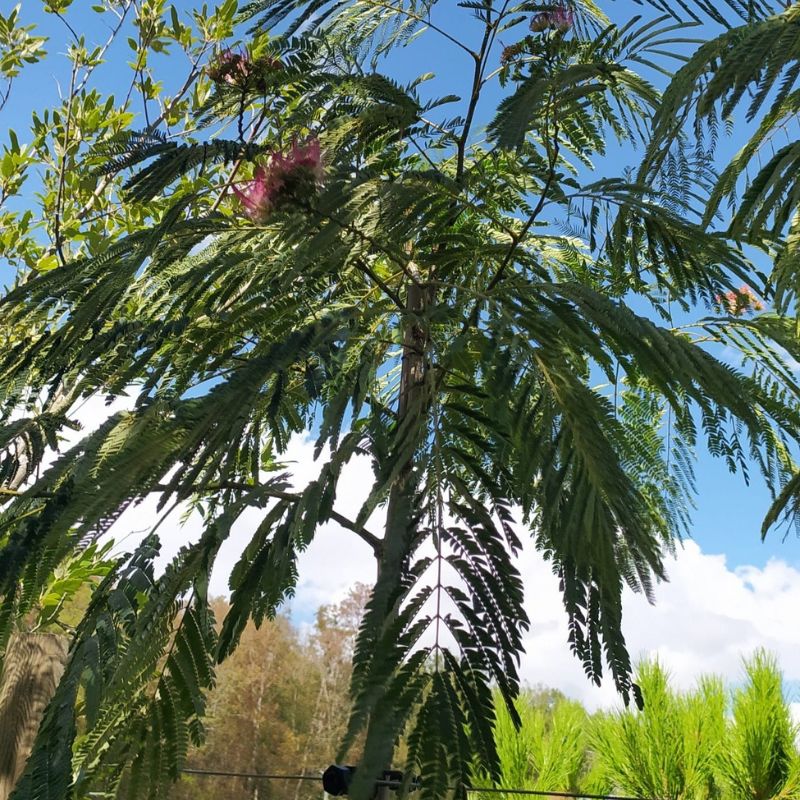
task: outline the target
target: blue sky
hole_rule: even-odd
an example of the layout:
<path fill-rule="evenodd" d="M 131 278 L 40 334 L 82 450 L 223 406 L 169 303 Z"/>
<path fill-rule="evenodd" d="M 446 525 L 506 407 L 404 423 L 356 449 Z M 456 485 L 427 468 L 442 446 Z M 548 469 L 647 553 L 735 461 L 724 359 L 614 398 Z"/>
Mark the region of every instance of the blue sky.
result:
<path fill-rule="evenodd" d="M 693 516 L 693 536 L 704 552 L 725 554 L 731 567 L 747 564 L 762 566 L 771 558 L 779 558 L 800 567 L 800 542 L 792 531 L 785 539 L 780 532 L 772 532 L 764 543 L 760 538 L 760 522 L 769 502 L 768 492 L 757 476 L 748 487 L 740 475 L 730 475 L 724 463 L 701 452 L 697 468 L 698 487 L 697 508 Z M 68 83 L 67 61 L 63 55 L 67 38 L 65 25 L 54 16 L 43 12 L 41 2 L 23 1 L 23 20 L 37 24 L 39 34 L 50 37 L 48 59 L 24 70 L 14 87 L 10 101 L 3 112 L 1 135 L 8 127 L 16 129 L 21 141 L 25 141 L 31 111 L 56 103 L 59 82 L 62 87 Z M 429 32 L 391 61 L 391 68 L 409 80 L 424 70 L 436 73 L 439 79 L 431 84 L 436 94 L 465 91 L 471 67 L 470 59 L 460 50 L 433 32 Z M 82 4 L 75 3 L 67 16 L 91 44 L 103 42 L 108 34 L 105 16 L 95 14 Z M 449 2 L 438 5 L 433 20 L 457 35 L 473 41 L 479 33 L 467 13 Z M 110 66 L 97 71 L 101 91 L 124 92 L 127 87 L 120 87 L 125 62 L 131 54 L 123 37 L 110 52 Z M 632 14 L 656 15 L 651 9 L 625 1 L 608 4 L 608 11 L 616 21 L 628 20 Z M 184 67 L 174 68 L 170 60 L 166 60 L 161 71 L 166 82 L 179 80 Z M 616 148 L 613 155 L 615 169 L 621 157 L 634 166 L 637 157 L 635 152 Z M 723 146 L 723 152 L 732 152 L 744 138 L 741 132 Z M 494 98 L 489 94 L 483 107 L 483 119 L 492 109 Z M 706 31 L 690 27 L 683 35 L 694 37 Z M 192 4 L 183 2 L 176 5 L 188 11 Z M 514 42 L 514 34 L 509 33 L 507 43 Z M 31 181 L 27 189 L 31 193 L 36 186 Z M 608 164 L 601 164 L 599 169 L 609 169 Z"/>

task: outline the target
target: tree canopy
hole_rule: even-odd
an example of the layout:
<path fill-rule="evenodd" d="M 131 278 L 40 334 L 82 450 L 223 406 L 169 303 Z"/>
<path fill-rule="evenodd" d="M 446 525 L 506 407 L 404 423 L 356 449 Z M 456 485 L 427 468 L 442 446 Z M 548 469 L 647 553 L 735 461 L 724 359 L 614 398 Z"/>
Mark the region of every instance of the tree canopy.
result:
<path fill-rule="evenodd" d="M 184 26 L 177 11 L 156 0 L 107 7 L 136 16 L 132 89 L 145 104 L 145 125 L 133 130 L 124 105 L 90 106 L 82 80 L 104 56 L 77 42 L 67 109 L 44 119 L 38 147 L 54 146 L 38 240 L 3 246 L 23 268 L 0 302 L 3 477 L 8 500 L 0 510 L 0 643 L 28 612 L 53 568 L 105 535 L 126 508 L 156 494 L 161 509 L 190 505 L 204 514 L 204 532 L 159 575 L 155 531 L 104 577 L 73 637 L 70 660 L 15 798 L 79 796 L 99 789 L 155 797 L 179 770 L 189 741 L 201 739 L 205 692 L 248 624 L 272 617 L 295 588 L 297 559 L 321 524 L 334 519 L 374 549 L 378 572 L 353 653 L 352 709 L 341 752 L 363 734 L 365 751 L 351 792 L 364 799 L 404 736 L 408 774 L 420 775 L 423 796 L 461 795 L 476 774 L 501 774 L 493 732 L 496 695 L 516 723 L 517 669 L 527 620 L 517 554 L 528 538 L 560 578 L 571 647 L 593 681 L 608 673 L 624 698 L 642 703 L 621 629 L 624 588 L 650 594 L 692 508 L 694 452 L 701 446 L 747 475 L 759 471 L 778 500 L 766 522 L 793 506 L 799 388 L 790 362 L 800 355 L 789 299 L 796 279 L 794 145 L 741 192 L 742 173 L 770 129 L 781 127 L 800 68 L 795 49 L 770 47 L 776 27 L 790 40 L 800 17 L 758 4 L 654 4 L 621 24 L 589 0 L 569 4 L 260 0 L 238 10 L 232 1 Z M 208 578 L 217 552 L 242 514 L 255 508 L 261 518 L 230 577 L 231 603 L 218 634 L 208 599 Z M 463 98 L 432 75 L 401 80 L 397 60 L 429 38 L 470 65 Z M 713 152 L 718 130 L 748 90 L 755 92 L 750 115 L 775 98 L 754 140 L 717 176 Z M 42 461 L 78 399 L 98 394 L 131 400 L 51 462 Z M 187 84 L 158 112 L 151 54 L 172 45 L 191 56 Z M 319 475 L 300 487 L 281 460 L 291 436 L 307 429 L 315 435 Z M 370 457 L 375 479 L 361 508 L 337 507 L 338 482 L 356 454 Z M 706 45 L 679 32 L 692 18 L 729 28 Z M 14 177 L 29 154 L 15 139 L 7 147 Z M 105 209 L 97 220 L 82 216 L 87 203 Z M 13 67 L 34 45 L 27 33 Z M 734 214 L 725 218 L 723 200 L 733 194 Z"/>

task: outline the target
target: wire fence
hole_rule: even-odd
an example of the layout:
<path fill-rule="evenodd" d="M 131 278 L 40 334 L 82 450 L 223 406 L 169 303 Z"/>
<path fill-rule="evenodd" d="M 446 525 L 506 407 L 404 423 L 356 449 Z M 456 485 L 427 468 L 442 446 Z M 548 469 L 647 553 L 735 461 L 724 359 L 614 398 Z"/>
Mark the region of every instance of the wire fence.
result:
<path fill-rule="evenodd" d="M 540 790 L 504 787 L 466 787 L 468 793 L 488 793 L 526 795 L 546 797 L 571 798 L 576 798 L 584 800 L 654 800 L 649 798 L 610 794 Z M 322 774 L 276 774 L 235 771 L 185 768 L 181 771 L 185 774 L 203 777 L 240 778 L 258 780 L 277 780 L 322 781 Z"/>

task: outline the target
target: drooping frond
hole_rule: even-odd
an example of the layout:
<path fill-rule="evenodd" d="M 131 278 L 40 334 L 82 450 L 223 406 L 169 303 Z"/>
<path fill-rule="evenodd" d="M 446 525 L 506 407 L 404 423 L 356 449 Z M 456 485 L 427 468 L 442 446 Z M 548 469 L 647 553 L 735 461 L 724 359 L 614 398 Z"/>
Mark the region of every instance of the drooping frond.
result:
<path fill-rule="evenodd" d="M 73 641 L 66 673 L 47 712 L 24 774 L 14 791 L 16 797 L 62 798 L 69 792 L 78 793 L 121 786 L 130 797 L 158 797 L 169 779 L 175 780 L 190 742 L 201 742 L 205 691 L 213 685 L 213 621 L 205 593 L 214 551 L 183 551 L 161 578 L 154 578 L 153 559 L 158 553 L 158 540 L 148 540 L 131 556 L 120 561 L 114 573 L 99 586 Z M 72 707 L 78 690 L 84 695 L 85 725 L 77 735 Z M 214 525 L 205 538 L 217 548 L 226 529 Z M 187 603 L 177 600 L 188 591 Z"/>
<path fill-rule="evenodd" d="M 655 119 L 653 141 L 641 175 L 650 175 L 662 165 L 686 118 L 692 115 L 699 124 L 714 125 L 719 117 L 724 119 L 742 113 L 749 122 L 762 115 L 757 129 L 719 175 L 709 195 L 704 214 L 705 222 L 710 224 L 726 202 L 734 204 L 728 232 L 737 237 L 760 241 L 767 234 L 777 236 L 787 227 L 798 206 L 796 175 L 797 145 L 792 139 L 798 132 L 794 123 L 800 99 L 797 83 L 800 72 L 800 12 L 795 4 L 780 13 L 755 23 L 737 27 L 702 45 L 677 73 L 667 89 Z M 778 270 L 778 278 L 786 270 Z"/>

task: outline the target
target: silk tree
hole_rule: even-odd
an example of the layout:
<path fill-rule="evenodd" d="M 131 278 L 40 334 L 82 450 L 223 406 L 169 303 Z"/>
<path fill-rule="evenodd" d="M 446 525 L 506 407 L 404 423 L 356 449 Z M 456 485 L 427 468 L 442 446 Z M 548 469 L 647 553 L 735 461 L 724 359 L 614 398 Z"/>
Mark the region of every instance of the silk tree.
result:
<path fill-rule="evenodd" d="M 162 576 L 153 569 L 159 541 L 151 535 L 101 584 L 73 641 L 71 658 L 16 796 L 57 797 L 101 789 L 156 796 L 179 769 L 188 741 L 200 737 L 204 690 L 213 683 L 213 665 L 233 651 L 246 622 L 270 617 L 296 587 L 298 559 L 321 524 L 333 519 L 373 548 L 378 574 L 355 649 L 350 722 L 342 753 L 365 732 L 364 751 L 351 793 L 364 798 L 405 735 L 408 775 L 419 774 L 424 795 L 461 794 L 474 776 L 501 774 L 493 738 L 494 688 L 513 719 L 527 615 L 518 555 L 524 537 L 553 565 L 569 620 L 569 644 L 594 682 L 607 673 L 623 697 L 641 702 L 621 629 L 624 587 L 650 595 L 686 522 L 693 491 L 693 450 L 704 445 L 734 468 L 759 468 L 776 492 L 791 469 L 789 451 L 798 427 L 797 389 L 783 352 L 798 352 L 779 316 L 756 316 L 758 277 L 735 238 L 708 230 L 693 208 L 693 195 L 665 168 L 648 183 L 608 174 L 607 141 L 645 144 L 661 95 L 635 68 L 655 64 L 664 70 L 680 21 L 666 16 L 614 25 L 591 3 L 555 7 L 484 1 L 445 7 L 375 2 L 281 2 L 249 5 L 251 39 L 239 49 L 220 50 L 207 66 L 215 90 L 197 117 L 198 139 L 178 144 L 153 129 L 109 137 L 86 166 L 99 176 L 129 171 L 127 203 L 168 205 L 151 228 L 117 238 L 103 253 L 30 275 L 1 302 L 4 325 L 47 318 L 45 328 L 1 355 L 0 380 L 10 410 L 21 389 L 38 398 L 66 379 L 82 394 L 132 395 L 132 409 L 110 416 L 4 507 L 0 584 L 6 621 L 25 613 L 29 598 L 53 565 L 105 534 L 124 509 L 154 494 L 163 508 L 188 503 L 205 515 L 201 539 L 184 547 Z M 465 98 L 434 95 L 429 82 L 396 80 L 384 60 L 421 34 L 471 65 Z M 246 509 L 261 516 L 230 578 L 231 608 L 217 636 L 208 604 L 208 576 L 219 548 Z M 306 487 L 296 487 L 280 459 L 291 437 L 308 429 L 315 435 L 319 473 Z M 375 479 L 361 508 L 345 508 L 336 500 L 349 461 L 368 455 Z M 720 342 L 733 343 L 757 369 L 722 361 Z M 386 525 L 373 527 L 382 507 Z"/>

